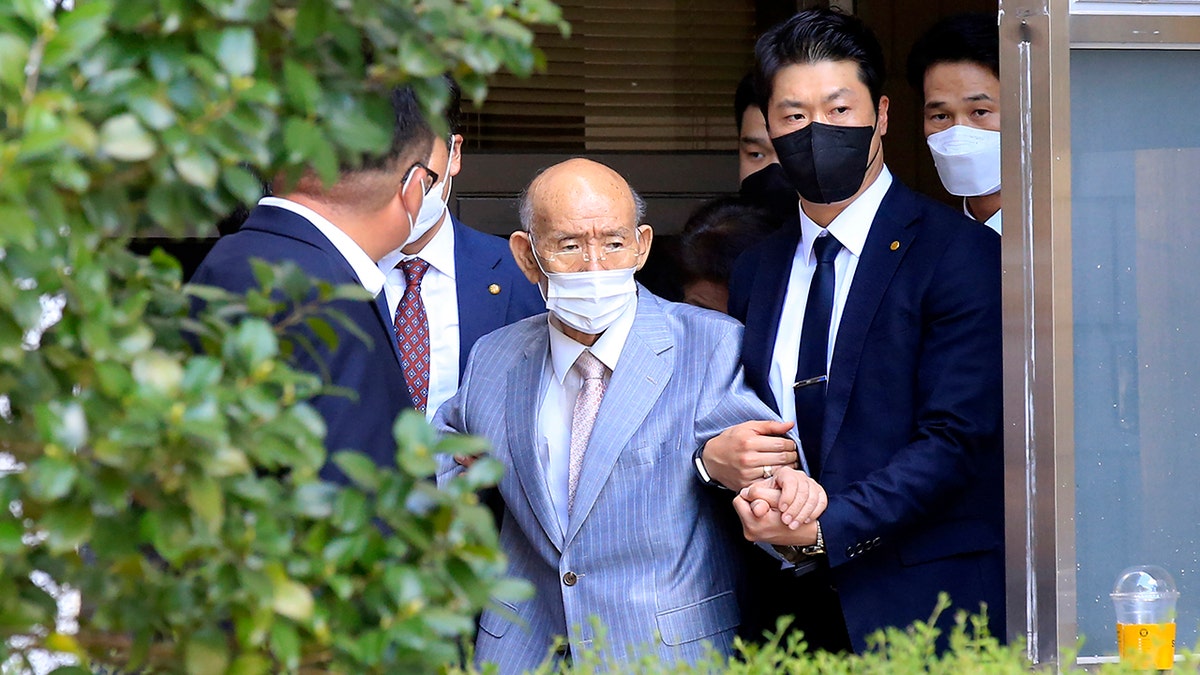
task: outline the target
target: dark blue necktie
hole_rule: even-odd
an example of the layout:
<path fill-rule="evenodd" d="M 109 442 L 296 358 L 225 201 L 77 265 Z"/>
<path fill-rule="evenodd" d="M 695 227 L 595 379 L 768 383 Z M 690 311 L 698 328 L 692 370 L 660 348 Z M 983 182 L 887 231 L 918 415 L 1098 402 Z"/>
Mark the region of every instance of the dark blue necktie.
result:
<path fill-rule="evenodd" d="M 842 246 L 831 233 L 815 238 L 813 249 L 817 259 L 817 265 L 810 285 L 803 322 L 796 376 L 795 396 L 797 428 L 811 475 L 819 477 L 822 434 L 825 406 L 826 381 L 814 379 L 827 375 L 828 343 L 835 288 L 835 259 Z"/>

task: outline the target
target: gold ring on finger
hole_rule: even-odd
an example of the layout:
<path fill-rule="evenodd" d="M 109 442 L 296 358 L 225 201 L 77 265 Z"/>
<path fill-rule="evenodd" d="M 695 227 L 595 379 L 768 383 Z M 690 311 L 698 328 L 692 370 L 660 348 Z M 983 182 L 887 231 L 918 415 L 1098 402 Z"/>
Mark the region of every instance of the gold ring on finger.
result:
<path fill-rule="evenodd" d="M 772 477 L 773 467 L 770 465 L 763 465 L 763 478 L 766 479 Z"/>

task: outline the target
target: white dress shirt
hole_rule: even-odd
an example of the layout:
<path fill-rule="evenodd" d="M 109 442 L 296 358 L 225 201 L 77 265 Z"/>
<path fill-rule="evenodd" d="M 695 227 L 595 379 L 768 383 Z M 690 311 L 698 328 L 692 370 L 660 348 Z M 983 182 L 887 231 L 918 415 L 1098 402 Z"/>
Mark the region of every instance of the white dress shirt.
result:
<path fill-rule="evenodd" d="M 384 276 L 376 264 L 362 248 L 348 235 L 324 217 L 304 205 L 279 197 L 264 197 L 259 200 L 258 205 L 280 208 L 296 214 L 311 222 L 330 242 L 350 265 L 355 273 L 361 285 L 374 297 L 378 295 L 384 284 Z"/>
<path fill-rule="evenodd" d="M 982 222 L 986 225 L 998 233 L 996 234 L 1002 234 L 1002 209 L 998 209 L 992 216 L 985 221 Z M 963 213 L 974 220 L 975 218 L 968 209 L 966 199 L 964 199 L 963 206 Z"/>
<path fill-rule="evenodd" d="M 582 378 L 572 366 L 585 349 L 589 351 L 609 369 L 604 379 L 607 386 L 632 327 L 637 313 L 636 298 L 591 347 L 586 347 L 561 332 L 552 322 L 549 326 L 549 353 L 547 357 L 549 367 L 542 370 L 549 376 L 547 383 L 544 378 L 545 395 L 538 412 L 538 451 L 561 527 L 566 531 L 569 517 L 568 507 L 570 440 L 575 403 L 582 385 Z"/>
<path fill-rule="evenodd" d="M 391 252 L 380 261 L 379 268 L 386 276 L 385 294 L 392 319 L 407 287 L 403 270 L 396 267 L 402 260 L 418 257 L 430 264 L 421 283 L 421 297 L 428 321 L 430 348 L 430 381 L 426 411 L 427 420 L 431 422 L 439 406 L 453 396 L 458 388 L 460 345 L 459 320 L 454 249 L 454 229 L 448 213 L 435 235 L 418 253 L 410 256 L 399 250 Z"/>
<path fill-rule="evenodd" d="M 794 255 L 767 381 L 778 404 L 781 417 L 786 421 L 797 421 L 793 385 L 796 380 L 799 346 L 810 284 L 817 265 L 812 243 L 817 236 L 825 236 L 826 230 L 815 223 L 800 209 L 802 235 Z M 883 199 L 892 182 L 890 171 L 884 166 L 880 174 L 870 186 L 829 224 L 827 233 L 836 237 L 843 247 L 835 259 L 835 290 L 828 345 L 827 366 L 832 360 L 839 324 L 859 260 L 872 223 Z M 836 377 L 837 373 L 830 373 L 830 378 Z"/>

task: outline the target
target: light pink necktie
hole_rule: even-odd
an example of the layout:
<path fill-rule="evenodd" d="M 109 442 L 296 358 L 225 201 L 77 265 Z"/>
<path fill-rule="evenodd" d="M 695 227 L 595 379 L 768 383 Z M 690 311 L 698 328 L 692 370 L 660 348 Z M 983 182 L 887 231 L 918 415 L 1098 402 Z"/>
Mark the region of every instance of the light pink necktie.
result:
<path fill-rule="evenodd" d="M 568 511 L 572 510 L 584 456 L 606 387 L 604 376 L 607 370 L 606 366 L 589 351 L 584 350 L 573 365 L 583 378 L 583 382 L 575 403 L 572 421 L 570 446 Z"/>

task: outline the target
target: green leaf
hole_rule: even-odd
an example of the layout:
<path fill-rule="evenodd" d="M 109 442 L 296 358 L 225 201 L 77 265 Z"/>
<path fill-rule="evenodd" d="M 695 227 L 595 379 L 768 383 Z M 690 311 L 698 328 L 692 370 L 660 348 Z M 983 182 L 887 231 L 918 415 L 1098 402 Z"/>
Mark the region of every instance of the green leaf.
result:
<path fill-rule="evenodd" d="M 34 461 L 28 468 L 27 477 L 30 495 L 36 499 L 47 502 L 56 501 L 66 496 L 71 490 L 80 473 L 75 464 L 64 458 L 47 456 L 43 456 Z"/>
<path fill-rule="evenodd" d="M 23 19 L 30 24 L 36 26 L 40 25 L 51 17 L 50 7 L 51 5 L 43 0 L 11 0 L 12 8 L 17 16 Z"/>
<path fill-rule="evenodd" d="M 271 672 L 271 662 L 265 657 L 259 654 L 243 654 L 235 659 L 228 671 L 228 675 L 266 675 Z"/>
<path fill-rule="evenodd" d="M 129 162 L 143 161 L 153 156 L 157 150 L 157 142 L 141 125 L 136 116 L 131 113 L 125 113 L 109 119 L 100 128 L 100 146 L 103 153 L 116 159 Z"/>
<path fill-rule="evenodd" d="M 336 332 L 326 319 L 319 317 L 310 317 L 305 322 L 309 329 L 331 350 L 336 348 L 339 339 Z"/>
<path fill-rule="evenodd" d="M 270 643 L 273 652 L 278 659 L 283 662 L 289 672 L 294 671 L 298 668 L 300 662 L 301 644 L 299 633 L 294 626 L 287 622 L 281 621 L 274 621 L 270 629 Z"/>
<path fill-rule="evenodd" d="M 208 630 L 192 635 L 187 638 L 184 650 L 184 660 L 185 672 L 191 675 L 208 675 L 224 673 L 229 665 L 229 647 L 226 637 L 218 631 Z"/>
<path fill-rule="evenodd" d="M 201 4 L 216 16 L 227 21 L 257 23 L 266 19 L 270 8 L 270 0 L 201 0 Z"/>
<path fill-rule="evenodd" d="M 160 350 L 153 350 L 136 357 L 132 365 L 131 370 L 133 377 L 136 382 L 150 391 L 165 395 L 173 395 L 177 392 L 184 377 L 184 370 L 176 359 Z"/>
<path fill-rule="evenodd" d="M 290 59 L 284 62 L 284 91 L 289 103 L 307 116 L 315 114 L 321 95 L 320 85 L 316 79 L 305 66 L 301 65 L 294 60 Z"/>
<path fill-rule="evenodd" d="M 0 34 L 0 86 L 6 86 L 15 91 L 22 89 L 25 83 L 24 66 L 28 62 L 29 50 L 29 44 L 25 41 L 12 34 Z"/>
<path fill-rule="evenodd" d="M 129 102 L 130 109 L 134 111 L 143 123 L 151 129 L 159 131 L 169 128 L 177 122 L 177 116 L 175 111 L 166 101 L 154 96 L 146 95 L 133 97 Z"/>
<path fill-rule="evenodd" d="M 220 360 L 207 356 L 196 356 L 189 359 L 184 369 L 181 386 L 184 391 L 193 394 L 197 394 L 218 385 L 223 375 L 224 367 Z"/>
<path fill-rule="evenodd" d="M 240 204 L 255 204 L 262 195 L 264 191 L 262 182 L 254 173 L 240 166 L 225 167 L 221 174 L 221 183 Z"/>
<path fill-rule="evenodd" d="M 430 48 L 428 44 L 417 31 L 405 31 L 401 37 L 398 49 L 399 65 L 405 72 L 415 77 L 434 77 L 440 75 L 444 70 L 445 66 L 441 57 Z"/>
<path fill-rule="evenodd" d="M 393 434 L 397 442 L 397 461 L 400 467 L 414 477 L 428 477 L 434 475 L 438 465 L 431 448 L 436 442 L 436 433 L 419 411 L 410 409 L 402 412 L 393 427 Z"/>
<path fill-rule="evenodd" d="M 505 601 L 514 604 L 533 598 L 534 588 L 530 583 L 522 579 L 514 578 L 504 578 L 491 583 L 490 590 L 493 599 Z"/>
<path fill-rule="evenodd" d="M 112 11 L 111 3 L 107 0 L 92 0 L 80 3 L 68 12 L 63 12 L 58 15 L 60 19 L 57 33 L 46 45 L 43 58 L 43 67 L 49 71 L 66 66 L 74 62 L 91 49 L 107 35 L 107 24 Z"/>
<path fill-rule="evenodd" d="M 23 551 L 24 547 L 22 540 L 24 533 L 24 526 L 19 522 L 8 517 L 0 520 L 0 554 L 14 556 L 19 554 Z"/>
<path fill-rule="evenodd" d="M 238 355 L 248 364 L 253 365 L 275 357 L 278 353 L 278 342 L 268 323 L 260 319 L 247 319 L 239 324 L 232 337 L 232 343 Z"/>
<path fill-rule="evenodd" d="M 198 476 L 188 480 L 185 486 L 185 501 L 212 535 L 219 532 L 224 520 L 224 495 L 218 482 L 207 476 Z"/>
<path fill-rule="evenodd" d="M 218 162 L 211 154 L 202 149 L 192 149 L 185 154 L 175 157 L 174 166 L 182 178 L 189 184 L 208 190 L 213 189 L 216 185 L 220 170 Z"/>
<path fill-rule="evenodd" d="M 47 542 L 52 551 L 62 553 L 73 550 L 86 541 L 91 533 L 94 517 L 92 511 L 85 505 L 73 504 L 56 506 L 48 511 L 38 524 L 47 536 Z"/>
<path fill-rule="evenodd" d="M 8 204 L 0 203 L 0 222 L 4 222 L 4 227 L 0 229 L 0 243 L 7 244 L 14 244 L 27 248 L 33 248 L 35 244 L 35 236 L 37 232 L 37 226 L 26 209 Z"/>
<path fill-rule="evenodd" d="M 332 515 L 334 506 L 338 493 L 338 487 L 328 483 L 309 483 L 299 486 L 294 493 L 294 507 L 299 515 L 315 519 L 323 519 L 328 518 Z"/>
<path fill-rule="evenodd" d="M 203 50 L 220 65 L 223 71 L 235 77 L 245 77 L 253 74 L 256 66 L 257 52 L 257 41 L 253 30 L 247 27 L 229 27 L 218 32 L 206 31 L 200 33 L 197 38 Z"/>
<path fill-rule="evenodd" d="M 344 100 L 330 107 L 322 116 L 330 134 L 346 148 L 356 152 L 378 154 L 384 151 L 390 146 L 392 133 L 392 123 L 386 110 L 382 111 L 373 106 L 369 108 L 360 106 L 359 102 L 351 100 Z"/>
<path fill-rule="evenodd" d="M 343 531 L 350 532 L 360 529 L 366 525 L 371 515 L 367 498 L 362 493 L 352 490 L 344 490 L 339 493 L 335 502 L 332 518 L 332 522 Z"/>
<path fill-rule="evenodd" d="M 445 608 L 432 607 L 422 612 L 422 617 L 427 627 L 443 637 L 451 637 L 469 634 L 473 627 L 473 619 L 451 611 Z"/>
<path fill-rule="evenodd" d="M 498 484 L 503 475 L 505 468 L 502 463 L 490 457 L 482 457 L 473 463 L 464 474 L 465 479 L 470 487 L 475 490 L 486 487 L 490 487 Z"/>
<path fill-rule="evenodd" d="M 380 482 L 380 469 L 373 460 L 360 452 L 344 451 L 333 454 L 332 462 L 355 484 L 368 492 L 374 492 L 378 490 Z"/>
<path fill-rule="evenodd" d="M 289 579 L 279 579 L 273 581 L 273 588 L 272 607 L 276 613 L 296 621 L 306 621 L 312 617 L 314 608 L 314 600 L 312 594 L 306 586 Z"/>
<path fill-rule="evenodd" d="M 302 0 L 297 11 L 293 35 L 297 47 L 306 48 L 312 46 L 318 37 L 323 34 L 329 17 L 327 0 Z"/>

